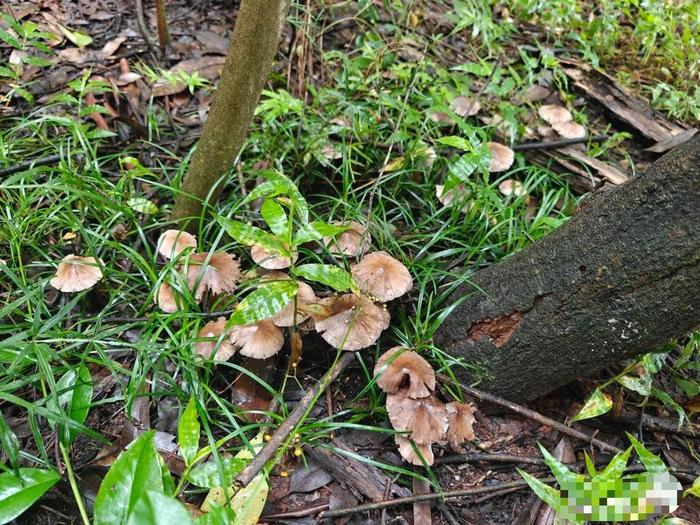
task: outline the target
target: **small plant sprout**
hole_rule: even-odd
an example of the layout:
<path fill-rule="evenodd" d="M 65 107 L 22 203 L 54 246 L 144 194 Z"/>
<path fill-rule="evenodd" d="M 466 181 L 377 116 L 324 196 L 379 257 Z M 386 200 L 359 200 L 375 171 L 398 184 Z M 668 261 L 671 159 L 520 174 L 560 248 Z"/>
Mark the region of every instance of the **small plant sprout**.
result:
<path fill-rule="evenodd" d="M 381 251 L 368 254 L 357 264 L 353 266 L 351 272 L 361 291 L 373 297 L 382 302 L 387 302 L 402 296 L 411 289 L 413 282 L 412 278 L 406 267 L 399 261 L 385 252 Z"/>
<path fill-rule="evenodd" d="M 167 260 L 174 258 L 181 254 L 185 249 L 190 248 L 196 249 L 197 245 L 196 237 L 187 232 L 171 229 L 164 232 L 160 237 L 158 241 L 158 252 Z"/>
<path fill-rule="evenodd" d="M 234 348 L 240 349 L 241 355 L 256 359 L 265 359 L 271 357 L 281 350 L 284 344 L 284 337 L 282 331 L 272 321 L 266 320 L 261 320 L 256 323 L 240 326 L 234 326 L 231 331 L 230 340 Z"/>
<path fill-rule="evenodd" d="M 352 221 L 347 223 L 335 222 L 334 225 L 346 228 L 340 235 L 334 236 L 327 236 L 323 238 L 323 242 L 331 254 L 340 257 L 344 256 L 353 257 L 360 257 L 368 251 L 371 241 L 369 233 L 366 227 L 355 221 Z"/>
<path fill-rule="evenodd" d="M 70 254 L 63 258 L 59 264 L 55 275 L 50 281 L 51 286 L 63 292 L 79 292 L 93 287 L 103 276 L 100 266 L 101 264 L 93 257 L 84 257 Z"/>
<path fill-rule="evenodd" d="M 202 327 L 197 335 L 199 341 L 195 343 L 195 349 L 196 353 L 207 359 L 214 358 L 220 361 L 226 361 L 235 354 L 235 349 L 225 332 L 227 319 L 220 316 L 217 320 L 208 322 Z"/>
<path fill-rule="evenodd" d="M 409 433 L 405 435 L 394 435 L 402 458 L 415 465 L 432 464 L 434 457 L 431 447 L 433 443 L 440 443 L 448 440 L 453 449 L 458 450 L 463 441 L 474 439 L 473 427 L 475 406 L 454 402 L 444 405 L 435 395 L 436 380 L 434 371 L 428 362 L 416 353 L 403 347 L 395 347 L 383 354 L 378 360 L 374 370 L 377 385 L 388 394 L 386 406 L 390 421 L 395 430 Z"/>
<path fill-rule="evenodd" d="M 495 142 L 488 142 L 487 144 L 491 157 L 489 168 L 489 172 L 500 172 L 508 170 L 512 165 L 514 161 L 514 151 L 506 146 Z"/>

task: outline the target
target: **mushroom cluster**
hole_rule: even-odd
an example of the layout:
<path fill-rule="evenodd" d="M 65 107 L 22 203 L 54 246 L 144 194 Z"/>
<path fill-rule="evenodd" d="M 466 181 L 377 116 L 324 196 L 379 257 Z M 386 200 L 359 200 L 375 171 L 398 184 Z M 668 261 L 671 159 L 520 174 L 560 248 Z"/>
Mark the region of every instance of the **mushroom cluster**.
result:
<path fill-rule="evenodd" d="M 406 267 L 399 261 L 383 251 L 366 253 L 371 242 L 366 228 L 355 221 L 344 225 L 347 229 L 336 236 L 324 238 L 323 242 L 330 253 L 337 257 L 361 257 L 358 263 L 350 266 L 354 292 L 320 298 L 309 284 L 298 280 L 296 296 L 273 316 L 247 325 L 228 327 L 226 319 L 222 317 L 203 326 L 197 335 L 196 352 L 206 358 L 214 357 L 218 360 L 227 360 L 237 351 L 244 356 L 260 359 L 268 358 L 280 351 L 284 344 L 283 328 L 294 326 L 307 330 L 314 330 L 334 348 L 350 351 L 360 350 L 374 344 L 389 325 L 390 315 L 385 304 L 403 295 L 411 289 L 413 280 Z M 193 289 L 198 302 L 207 290 L 214 295 L 230 292 L 242 277 L 238 263 L 228 254 L 218 252 L 207 258 L 208 254 L 195 254 L 190 257 L 186 272 L 190 286 L 197 284 L 190 274 L 199 278 L 199 284 Z M 167 257 L 175 256 L 187 248 L 194 248 L 196 241 L 190 234 L 165 232 L 161 238 L 159 253 Z M 281 257 L 268 253 L 277 263 L 270 265 L 266 263 L 272 259 L 256 257 L 261 247 L 252 246 L 251 257 L 262 269 L 256 277 L 261 283 L 292 279 L 289 275 L 278 270 Z M 158 292 L 158 303 L 161 309 L 177 308 L 174 291 L 165 282 Z M 204 264 L 208 265 L 203 271 L 197 267 Z"/>
<path fill-rule="evenodd" d="M 539 116 L 550 125 L 552 129 L 558 133 L 562 137 L 570 139 L 584 138 L 586 135 L 586 129 L 581 125 L 573 121 L 573 117 L 570 111 L 560 105 L 547 104 L 540 107 L 538 111 Z"/>
<path fill-rule="evenodd" d="M 444 405 L 435 394 L 436 380 L 434 370 L 428 362 L 415 352 L 403 347 L 396 347 L 387 351 L 378 359 L 374 371 L 377 385 L 387 393 L 386 407 L 392 427 L 402 434 L 395 434 L 395 440 L 400 454 L 405 460 L 414 465 L 432 465 L 434 461 L 432 444 L 448 442 L 453 450 L 459 451 L 463 442 L 474 439 L 473 429 L 475 406 L 470 403 L 452 402 Z"/>

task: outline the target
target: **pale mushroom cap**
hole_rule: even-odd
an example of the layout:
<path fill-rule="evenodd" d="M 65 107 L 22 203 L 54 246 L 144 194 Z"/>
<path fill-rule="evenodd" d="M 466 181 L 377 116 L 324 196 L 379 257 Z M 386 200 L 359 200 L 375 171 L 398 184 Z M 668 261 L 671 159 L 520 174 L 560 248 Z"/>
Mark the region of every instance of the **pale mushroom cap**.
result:
<path fill-rule="evenodd" d="M 205 324 L 200 330 L 197 335 L 198 338 L 206 338 L 210 340 L 201 341 L 195 342 L 195 349 L 196 353 L 207 359 L 211 358 L 213 352 L 216 350 L 214 358 L 221 361 L 229 360 L 235 352 L 235 349 L 228 337 L 221 337 L 225 330 L 227 321 L 224 317 L 220 317 L 215 321 L 211 321 Z M 217 342 L 219 343 L 217 349 Z"/>
<path fill-rule="evenodd" d="M 406 349 L 402 347 L 394 347 L 383 354 L 378 360 L 373 373 L 377 379 L 377 385 L 384 391 L 390 394 L 395 394 L 406 388 L 406 395 L 415 399 L 429 396 L 435 390 L 436 382 L 434 370 L 428 362 L 415 352 Z"/>
<path fill-rule="evenodd" d="M 454 451 L 458 451 L 461 444 L 465 441 L 472 441 L 474 437 L 473 425 L 475 420 L 474 415 L 476 408 L 472 403 L 463 403 L 453 402 L 446 405 L 446 409 L 448 416 L 448 425 L 447 437 L 451 447 Z"/>
<path fill-rule="evenodd" d="M 475 115 L 480 111 L 481 107 L 478 101 L 472 100 L 464 96 L 458 96 L 453 99 L 450 107 L 456 114 L 462 117 L 467 117 Z"/>
<path fill-rule="evenodd" d="M 347 226 L 349 229 L 335 237 L 324 237 L 322 241 L 332 255 L 339 256 L 360 257 L 369 250 L 371 239 L 366 227 L 357 222 L 353 221 L 345 223 L 334 221 L 333 224 L 337 226 Z"/>
<path fill-rule="evenodd" d="M 455 201 L 456 199 L 461 202 L 468 193 L 464 184 L 460 184 L 449 190 L 445 191 L 445 185 L 436 185 L 436 195 L 439 201 L 446 207 L 450 207 L 457 203 Z M 473 205 L 473 203 L 469 202 L 462 206 L 461 212 L 465 213 L 469 211 Z"/>
<path fill-rule="evenodd" d="M 551 125 L 558 123 L 568 122 L 572 120 L 572 116 L 570 112 L 562 106 L 549 104 L 547 105 L 542 105 L 538 111 L 539 116 L 545 121 Z"/>
<path fill-rule="evenodd" d="M 231 329 L 230 338 L 231 344 L 236 348 L 240 348 L 241 355 L 257 359 L 264 359 L 273 356 L 283 348 L 284 338 L 280 329 L 275 324 L 268 320 L 263 320 L 256 323 L 242 326 L 235 326 Z"/>
<path fill-rule="evenodd" d="M 225 252 L 217 252 L 212 254 L 207 265 L 202 267 L 209 254 L 205 253 L 194 254 L 189 261 L 187 271 L 188 286 L 194 290 L 199 278 L 199 283 L 194 293 L 197 301 L 201 301 L 205 291 L 208 290 L 214 295 L 232 292 L 235 288 L 237 283 L 241 278 L 240 264 L 233 256 Z"/>
<path fill-rule="evenodd" d="M 352 267 L 351 272 L 360 289 L 382 302 L 387 302 L 403 295 L 411 289 L 413 282 L 412 278 L 406 267 L 399 261 L 385 252 L 381 251 L 365 255 L 360 262 Z"/>
<path fill-rule="evenodd" d="M 197 248 L 197 243 L 196 238 L 188 232 L 171 229 L 165 231 L 160 237 L 158 241 L 158 251 L 164 258 L 169 259 L 174 258 L 187 248 Z"/>
<path fill-rule="evenodd" d="M 83 257 L 70 254 L 64 257 L 59 264 L 55 275 L 50 281 L 51 286 L 63 292 L 78 292 L 92 287 L 101 279 L 103 275 L 98 262 L 94 257 Z"/>
<path fill-rule="evenodd" d="M 271 251 L 267 250 L 261 246 L 257 245 L 251 246 L 251 256 L 254 262 L 265 269 L 272 270 L 281 270 L 290 267 L 292 262 L 290 257 L 283 256 Z M 294 257 L 295 262 L 299 255 L 295 253 Z"/>
<path fill-rule="evenodd" d="M 585 127 L 578 123 L 571 121 L 566 122 L 552 123 L 552 128 L 560 135 L 565 138 L 572 139 L 582 138 L 586 137 L 586 131 Z"/>
<path fill-rule="evenodd" d="M 501 144 L 493 142 L 488 142 L 487 145 L 491 155 L 491 159 L 489 169 L 490 172 L 501 172 L 510 168 L 514 161 L 514 154 L 513 150 Z"/>
<path fill-rule="evenodd" d="M 432 396 L 415 400 L 402 394 L 388 394 L 386 402 L 386 409 L 393 428 L 400 431 L 409 431 L 411 439 L 420 444 L 428 444 L 443 441 L 448 429 L 448 417 L 446 408 Z"/>
<path fill-rule="evenodd" d="M 401 435 L 396 434 L 395 436 L 395 441 L 398 446 L 398 450 L 403 459 L 412 464 L 418 466 L 422 466 L 424 463 L 429 466 L 434 464 L 434 455 L 430 444 L 425 444 L 412 443 L 411 440 Z M 422 457 L 422 460 L 416 452 L 414 448 L 414 444 Z"/>
<path fill-rule="evenodd" d="M 526 193 L 523 184 L 519 181 L 512 179 L 506 179 L 499 184 L 498 188 L 501 194 L 507 197 L 512 196 L 518 197 L 523 195 Z"/>
<path fill-rule="evenodd" d="M 383 331 L 389 326 L 390 316 L 385 307 L 376 305 L 370 299 L 352 294 L 346 294 L 334 299 L 330 307 L 332 311 L 331 315 L 324 319 L 316 320 L 315 325 L 316 329 L 329 344 L 335 348 L 344 350 L 353 351 L 365 348 L 375 343 Z"/>
<path fill-rule="evenodd" d="M 176 298 L 175 291 L 170 284 L 166 282 L 162 282 L 159 287 L 157 292 L 156 301 L 155 301 L 158 306 L 163 312 L 170 313 L 178 311 L 179 307 Z"/>
<path fill-rule="evenodd" d="M 270 319 L 277 327 L 287 327 L 300 324 L 310 316 L 302 312 L 298 307 L 307 304 L 311 304 L 316 302 L 317 298 L 312 288 L 306 283 L 298 281 L 298 289 L 296 297 L 297 308 L 296 317 L 296 322 L 294 318 L 295 300 L 293 299 L 277 314 Z"/>

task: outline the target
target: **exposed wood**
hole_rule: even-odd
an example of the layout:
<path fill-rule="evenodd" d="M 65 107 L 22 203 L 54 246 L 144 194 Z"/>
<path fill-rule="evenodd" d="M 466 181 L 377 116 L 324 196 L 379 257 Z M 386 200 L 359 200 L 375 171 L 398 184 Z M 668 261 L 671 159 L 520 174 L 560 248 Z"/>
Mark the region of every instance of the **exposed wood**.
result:
<path fill-rule="evenodd" d="M 629 177 L 610 164 L 589 156 L 582 151 L 570 146 L 559 148 L 557 151 L 580 162 L 586 166 L 594 170 L 604 179 L 614 184 L 621 184 L 626 181 Z"/>
<path fill-rule="evenodd" d="M 436 335 L 435 342 L 447 352 L 477 366 L 479 374 L 469 373 L 463 368 L 452 368 L 466 381 L 481 379 L 484 388 L 513 400 L 529 399 L 553 390 L 577 377 L 588 376 L 599 369 L 656 349 L 668 339 L 681 336 L 700 325 L 700 167 L 700 136 L 696 136 L 655 163 L 643 174 L 589 200 L 568 223 L 523 251 L 470 277 L 470 283 L 461 287 L 454 296 L 454 301 L 468 297 L 452 311 Z M 470 331 L 475 324 L 491 322 L 494 330 L 470 338 Z M 520 321 L 503 332 L 499 319 L 508 319 L 515 312 L 522 314 Z"/>
<path fill-rule="evenodd" d="M 427 501 L 416 501 L 413 505 L 413 521 L 414 525 L 431 525 L 432 523 L 431 503 Z M 427 480 L 418 478 L 413 478 L 413 491 L 415 495 L 426 494 L 430 494 L 430 486 Z"/>

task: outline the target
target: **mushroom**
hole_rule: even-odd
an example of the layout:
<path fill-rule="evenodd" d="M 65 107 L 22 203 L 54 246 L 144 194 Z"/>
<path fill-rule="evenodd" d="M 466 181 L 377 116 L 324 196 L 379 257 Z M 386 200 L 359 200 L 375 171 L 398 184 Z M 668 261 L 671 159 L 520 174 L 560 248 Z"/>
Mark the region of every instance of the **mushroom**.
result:
<path fill-rule="evenodd" d="M 339 226 L 346 226 L 348 229 L 335 237 L 324 237 L 323 242 L 333 256 L 339 256 L 360 257 L 369 250 L 371 239 L 367 228 L 359 223 L 354 221 L 343 223 L 335 221 L 333 224 Z"/>
<path fill-rule="evenodd" d="M 278 327 L 287 327 L 302 324 L 309 316 L 309 314 L 302 312 L 299 307 L 317 302 L 317 298 L 311 286 L 304 282 L 298 281 L 298 290 L 296 296 L 296 320 L 294 315 L 295 307 L 295 300 L 293 299 L 278 313 L 269 319 Z"/>
<path fill-rule="evenodd" d="M 415 399 L 429 396 L 435 388 L 436 382 L 434 370 L 428 362 L 418 354 L 403 347 L 394 347 L 383 354 L 378 360 L 374 369 L 374 374 L 377 379 L 377 385 L 384 391 L 390 394 L 396 394 L 406 387 L 406 395 Z"/>
<path fill-rule="evenodd" d="M 197 339 L 206 339 L 195 343 L 195 349 L 196 353 L 207 359 L 211 358 L 213 352 L 216 360 L 224 361 L 230 359 L 235 352 L 234 345 L 230 342 L 229 337 L 222 337 L 226 327 L 227 320 L 223 317 L 219 317 L 217 321 L 211 321 L 205 324 L 200 330 L 197 335 Z"/>
<path fill-rule="evenodd" d="M 255 263 L 265 269 L 272 270 L 278 270 L 287 268 L 291 266 L 292 262 L 291 258 L 280 254 L 276 252 L 268 250 L 258 245 L 251 246 L 251 256 Z M 294 252 L 294 261 L 298 259 L 298 254 Z"/>
<path fill-rule="evenodd" d="M 456 96 L 452 101 L 450 107 L 454 113 L 462 117 L 467 117 L 475 115 L 480 111 L 481 107 L 478 101 L 470 99 L 464 96 Z"/>
<path fill-rule="evenodd" d="M 422 466 L 425 464 L 429 466 L 433 464 L 434 460 L 434 456 L 431 444 L 419 444 L 412 441 L 401 435 L 397 434 L 395 436 L 395 441 L 399 448 L 398 449 L 399 453 L 405 460 L 414 465 L 418 466 Z M 417 448 L 418 453 L 415 452 Z"/>
<path fill-rule="evenodd" d="M 235 289 L 236 283 L 241 279 L 240 263 L 227 253 L 222 251 L 213 253 L 205 267 L 205 263 L 210 254 L 200 253 L 192 255 L 189 260 L 187 271 L 188 286 L 194 291 L 196 300 L 200 302 L 206 289 L 214 295 L 231 292 Z"/>
<path fill-rule="evenodd" d="M 174 258 L 187 248 L 197 248 L 197 243 L 196 238 L 188 232 L 171 229 L 164 232 L 160 237 L 158 241 L 158 252 L 166 259 Z"/>
<path fill-rule="evenodd" d="M 159 287 L 157 292 L 156 301 L 155 301 L 158 306 L 163 312 L 170 313 L 176 312 L 180 309 L 175 292 L 171 285 L 166 282 L 162 282 Z"/>
<path fill-rule="evenodd" d="M 445 438 L 448 427 L 448 414 L 445 406 L 432 396 L 419 399 L 414 399 L 401 394 L 388 394 L 386 402 L 386 409 L 393 428 L 399 431 L 409 431 L 411 439 L 417 443 L 424 444 L 429 444 L 441 441 Z"/>
<path fill-rule="evenodd" d="M 542 105 L 538 111 L 539 116 L 545 121 L 551 125 L 558 123 L 568 122 L 572 120 L 572 116 L 570 112 L 562 106 L 549 104 L 547 105 Z"/>
<path fill-rule="evenodd" d="M 263 320 L 252 324 L 246 325 L 234 326 L 231 331 L 230 336 L 230 342 L 234 348 L 240 348 L 241 355 L 257 359 L 264 359 L 272 356 L 282 349 L 284 342 L 284 337 L 280 329 L 271 320 Z"/>
<path fill-rule="evenodd" d="M 560 135 L 565 138 L 571 139 L 584 138 L 586 135 L 586 130 L 584 126 L 575 122 L 571 121 L 565 122 L 557 122 L 552 124 L 552 128 Z"/>
<path fill-rule="evenodd" d="M 352 294 L 346 294 L 327 301 L 321 301 L 330 309 L 330 315 L 323 319 L 314 320 L 316 329 L 329 344 L 337 349 L 353 351 L 365 348 L 375 343 L 383 331 L 389 326 L 390 316 L 385 307 L 376 305 L 369 299 Z"/>
<path fill-rule="evenodd" d="M 521 182 L 513 179 L 505 179 L 497 186 L 501 194 L 507 197 L 513 196 L 515 197 L 519 197 L 526 194 L 525 188 Z"/>
<path fill-rule="evenodd" d="M 70 254 L 64 257 L 59 264 L 55 275 L 50 281 L 51 286 L 63 292 L 77 292 L 90 288 L 100 281 L 103 275 L 100 267 L 101 263 L 93 257 L 83 257 Z"/>
<path fill-rule="evenodd" d="M 399 261 L 382 250 L 365 255 L 360 262 L 352 267 L 351 273 L 361 290 L 382 302 L 387 302 L 403 295 L 411 289 L 413 282 L 412 278 L 406 267 Z"/>
<path fill-rule="evenodd" d="M 514 161 L 514 154 L 513 150 L 501 144 L 493 142 L 488 142 L 487 144 L 491 157 L 489 169 L 490 172 L 501 172 L 510 168 Z"/>
<path fill-rule="evenodd" d="M 472 441 L 474 438 L 473 424 L 475 420 L 474 415 L 476 408 L 473 404 L 467 403 L 451 402 L 445 406 L 448 416 L 448 424 L 447 437 L 451 447 L 455 452 L 459 452 L 460 445 L 465 441 Z"/>
<path fill-rule="evenodd" d="M 436 195 L 439 201 L 446 207 L 452 206 L 456 200 L 461 202 L 469 194 L 464 184 L 460 184 L 445 192 L 445 185 L 436 185 Z M 469 211 L 474 204 L 470 202 L 463 205 L 461 210 L 464 214 Z"/>

